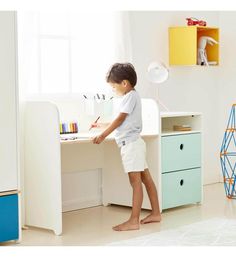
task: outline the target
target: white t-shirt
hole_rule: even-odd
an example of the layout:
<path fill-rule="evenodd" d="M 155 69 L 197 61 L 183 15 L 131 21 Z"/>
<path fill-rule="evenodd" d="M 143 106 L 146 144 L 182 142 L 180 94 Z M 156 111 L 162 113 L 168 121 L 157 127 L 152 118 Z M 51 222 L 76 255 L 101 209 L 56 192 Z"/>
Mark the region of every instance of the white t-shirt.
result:
<path fill-rule="evenodd" d="M 118 110 L 120 114 L 121 113 L 126 113 L 128 114 L 126 118 L 122 124 L 116 129 L 115 134 L 115 138 L 118 145 L 120 147 L 129 143 L 132 142 L 136 141 L 139 137 L 142 130 L 142 111 L 141 100 L 139 95 L 136 90 L 132 90 L 123 96 Z"/>

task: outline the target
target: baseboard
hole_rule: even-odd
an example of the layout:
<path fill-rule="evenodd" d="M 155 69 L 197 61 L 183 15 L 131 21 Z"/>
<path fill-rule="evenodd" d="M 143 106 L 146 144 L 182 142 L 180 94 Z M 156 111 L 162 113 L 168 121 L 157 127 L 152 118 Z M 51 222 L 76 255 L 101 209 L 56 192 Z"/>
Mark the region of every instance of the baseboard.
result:
<path fill-rule="evenodd" d="M 222 178 L 219 176 L 218 177 L 214 178 L 216 177 L 209 179 L 205 179 L 205 181 L 203 183 L 204 186 L 207 185 L 218 183 L 223 182 Z"/>
<path fill-rule="evenodd" d="M 62 204 L 62 212 L 64 212 L 76 210 L 90 207 L 94 207 L 97 206 L 102 205 L 102 199 L 97 197 L 93 197 L 95 198 L 83 199 L 77 199 L 66 201 L 65 200 Z"/>

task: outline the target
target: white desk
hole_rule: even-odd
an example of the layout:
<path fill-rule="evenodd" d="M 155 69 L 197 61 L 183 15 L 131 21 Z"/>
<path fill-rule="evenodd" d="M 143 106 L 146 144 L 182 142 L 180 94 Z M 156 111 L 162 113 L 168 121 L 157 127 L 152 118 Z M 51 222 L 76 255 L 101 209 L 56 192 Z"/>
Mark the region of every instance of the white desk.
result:
<path fill-rule="evenodd" d="M 55 103 L 47 102 L 34 101 L 27 102 L 25 110 L 25 200 L 26 225 L 29 225 L 53 230 L 59 236 L 62 232 L 62 196 L 61 177 L 62 166 L 66 166 L 65 170 L 70 170 L 72 163 L 78 163 L 79 170 L 84 170 L 102 168 L 103 194 L 103 204 L 113 203 L 131 205 L 131 195 L 129 182 L 123 170 L 119 150 L 112 136 L 109 136 L 102 144 L 98 145 L 93 144 L 86 134 L 79 134 L 79 138 L 75 140 L 60 141 L 59 125 L 61 114 L 58 107 Z M 158 159 L 157 157 L 158 147 L 158 111 L 156 103 L 150 99 L 142 99 L 143 105 L 143 129 L 144 133 L 143 137 L 147 143 L 148 159 L 149 165 L 157 182 Z M 65 107 L 67 113 L 74 112 L 75 106 L 71 103 Z M 149 208 L 148 202 L 145 195 L 144 200 L 144 208 Z M 63 112 L 63 104 L 60 104 L 60 111 Z M 80 110 L 80 116 L 85 114 L 81 113 L 84 110 Z"/>
<path fill-rule="evenodd" d="M 61 185 L 62 167 L 64 172 L 73 170 L 71 163 L 76 164 L 80 170 L 84 170 L 102 168 L 102 201 L 104 205 L 112 203 L 121 205 L 131 206 L 132 200 L 132 194 L 127 175 L 123 171 L 119 150 L 111 134 L 103 143 L 98 145 L 93 144 L 87 133 L 83 134 L 78 134 L 79 139 L 73 140 L 61 141 L 59 131 L 60 115 L 58 106 L 49 102 L 28 102 L 26 106 L 25 122 L 25 201 L 26 225 L 30 225 L 44 228 L 51 229 L 59 236 L 62 232 L 62 195 Z M 161 155 L 162 143 L 161 145 L 162 138 L 169 136 L 174 137 L 178 135 L 200 133 L 201 129 L 201 114 L 197 113 L 164 113 L 160 115 L 155 101 L 151 99 L 142 99 L 143 137 L 147 146 L 147 162 L 158 191 L 160 206 L 161 211 L 162 209 L 162 171 L 161 162 L 163 158 Z M 173 125 L 179 125 L 188 124 L 192 127 L 192 132 L 177 132 L 173 131 Z M 147 209 L 151 208 L 145 190 L 144 189 L 144 199 L 142 207 Z M 190 204 L 192 200 L 186 199 L 186 201 L 177 201 L 173 204 L 167 205 L 172 207 L 185 204 Z M 198 197 L 192 201 L 201 201 L 201 197 L 198 193 Z M 165 184 L 167 191 L 171 194 L 171 188 Z M 73 104 L 69 105 L 73 108 L 68 110 L 74 112 Z M 176 186 L 176 195 L 180 194 Z M 62 104 L 60 112 L 64 112 Z M 178 147 L 172 151 L 180 151 Z M 178 185 L 180 181 L 176 181 Z"/>

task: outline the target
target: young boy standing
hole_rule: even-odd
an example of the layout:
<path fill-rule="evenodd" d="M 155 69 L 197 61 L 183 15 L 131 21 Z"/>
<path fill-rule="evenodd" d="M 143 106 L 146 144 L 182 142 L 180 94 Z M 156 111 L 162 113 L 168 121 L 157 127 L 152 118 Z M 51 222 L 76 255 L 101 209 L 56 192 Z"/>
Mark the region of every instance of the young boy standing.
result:
<path fill-rule="evenodd" d="M 146 145 L 140 135 L 142 128 L 142 121 L 141 100 L 137 92 L 134 87 L 135 87 L 137 80 L 137 76 L 133 65 L 129 63 L 117 63 L 112 66 L 107 75 L 106 80 L 112 87 L 116 94 L 123 96 L 119 110 L 119 114 L 117 117 L 100 135 L 93 138 L 93 143 L 99 144 L 111 133 L 116 129 L 115 139 L 120 150 L 123 164 L 125 172 L 128 173 L 130 183 L 133 189 L 132 210 L 130 218 L 124 223 L 114 226 L 113 229 L 117 231 L 135 230 L 139 229 L 139 223 L 143 224 L 153 222 L 161 222 L 161 217 L 156 187 L 153 181 L 146 162 Z M 143 196 L 142 182 L 145 185 L 152 208 L 151 214 L 139 222 Z"/>

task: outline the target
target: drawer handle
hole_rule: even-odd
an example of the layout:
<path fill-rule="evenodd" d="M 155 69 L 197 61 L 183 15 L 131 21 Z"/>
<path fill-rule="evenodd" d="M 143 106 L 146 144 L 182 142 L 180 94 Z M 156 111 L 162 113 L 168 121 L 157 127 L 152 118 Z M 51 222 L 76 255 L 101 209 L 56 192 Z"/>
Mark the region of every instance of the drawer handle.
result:
<path fill-rule="evenodd" d="M 180 186 L 183 186 L 184 182 L 184 180 L 182 178 L 180 181 Z"/>
<path fill-rule="evenodd" d="M 184 146 L 183 144 L 180 144 L 180 150 L 183 150 Z"/>

